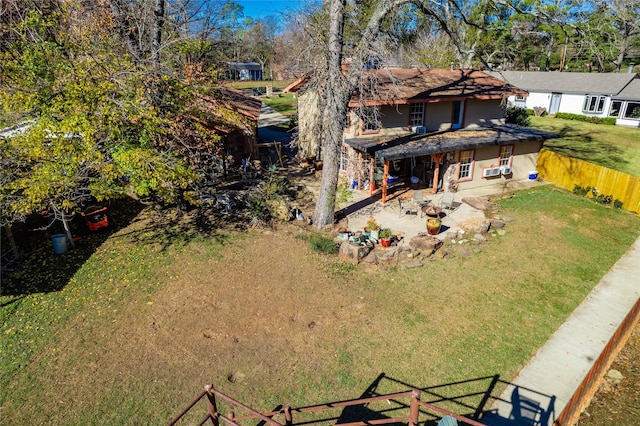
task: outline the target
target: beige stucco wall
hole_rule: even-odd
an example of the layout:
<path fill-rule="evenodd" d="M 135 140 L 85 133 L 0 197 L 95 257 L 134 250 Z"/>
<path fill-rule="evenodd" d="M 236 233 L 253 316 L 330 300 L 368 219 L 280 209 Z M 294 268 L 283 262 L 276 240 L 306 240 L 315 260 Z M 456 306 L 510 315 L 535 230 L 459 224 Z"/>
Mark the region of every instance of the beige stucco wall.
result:
<path fill-rule="evenodd" d="M 452 102 L 436 102 L 434 103 L 429 103 L 425 104 L 425 110 L 424 125 L 427 129 L 428 132 L 437 131 L 442 131 L 450 129 L 453 110 L 453 106 Z"/>
<path fill-rule="evenodd" d="M 501 100 L 482 100 L 470 99 L 465 102 L 464 125 L 467 128 L 471 128 L 479 126 L 483 126 L 504 124 L 504 112 L 501 106 Z"/>
<path fill-rule="evenodd" d="M 536 170 L 538 153 L 541 148 L 541 142 L 533 141 L 513 145 L 512 174 L 507 176 L 503 175 L 487 178 L 482 178 L 482 171 L 484 167 L 498 166 L 499 146 L 486 147 L 475 150 L 473 167 L 472 180 L 462 182 L 458 182 L 458 189 L 463 190 L 491 186 L 501 186 L 510 181 L 526 180 L 529 176 L 529 172 Z M 455 159 L 458 160 L 460 152 L 456 152 Z"/>

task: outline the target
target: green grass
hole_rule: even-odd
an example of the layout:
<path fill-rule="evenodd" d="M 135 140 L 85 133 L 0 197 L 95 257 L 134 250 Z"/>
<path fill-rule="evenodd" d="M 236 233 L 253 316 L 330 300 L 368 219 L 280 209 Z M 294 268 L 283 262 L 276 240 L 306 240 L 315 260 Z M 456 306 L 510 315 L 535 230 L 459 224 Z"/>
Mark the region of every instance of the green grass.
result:
<path fill-rule="evenodd" d="M 273 86 L 274 91 L 281 91 L 294 81 L 292 80 L 264 80 L 262 81 L 225 81 L 225 85 L 241 90 L 243 89 L 256 88 L 263 88 L 269 85 Z"/>
<path fill-rule="evenodd" d="M 284 115 L 292 115 L 296 113 L 297 104 L 297 100 L 293 93 L 287 93 L 285 94 L 280 94 L 269 98 L 265 97 L 263 101 L 266 105 L 272 108 L 276 111 Z"/>
<path fill-rule="evenodd" d="M 586 161 L 636 176 L 640 176 L 640 129 L 620 126 L 613 126 L 546 117 L 531 117 L 531 127 L 554 132 L 560 134 L 562 138 L 546 140 L 544 147 L 560 154 Z"/>
<path fill-rule="evenodd" d="M 195 237 L 172 244 L 168 229 L 126 229 L 106 240 L 59 291 L 0 297 L 0 360 L 3 418 L 13 424 L 37 424 L 45 419 L 53 424 L 163 424 L 188 404 L 205 383 L 213 380 L 239 400 L 260 409 L 270 409 L 279 402 L 297 406 L 357 397 L 384 371 L 385 379 L 376 384 L 379 393 L 407 390 L 405 383 L 422 388 L 437 386 L 438 395 L 467 395 L 485 390 L 491 375 L 509 381 L 573 310 L 640 234 L 640 218 L 624 211 L 612 209 L 547 185 L 499 201 L 501 214 L 517 219 L 507 225 L 505 235 L 490 238 L 487 248 L 472 256 L 426 263 L 424 267 L 366 274 L 361 267 L 318 261 L 307 244 L 285 234 L 276 236 L 284 245 L 299 256 L 301 276 L 296 276 L 297 265 L 281 272 L 273 260 L 256 269 L 249 288 L 238 287 L 240 301 L 250 302 L 252 293 L 268 272 L 294 274 L 294 287 L 270 285 L 255 305 L 230 307 L 230 318 L 223 313 L 234 301 L 217 288 L 207 297 L 207 287 L 228 279 L 235 287 L 243 284 L 227 276 L 214 276 L 226 261 L 232 269 L 262 239 L 274 240 L 274 235 L 232 233 L 224 240 L 214 237 Z M 193 346 L 179 345 L 182 336 L 174 335 L 170 345 L 160 347 L 162 364 L 157 363 L 153 320 L 162 325 L 179 326 L 164 316 L 189 303 L 198 305 L 211 326 L 205 332 L 239 333 L 245 321 L 258 323 L 251 333 L 256 345 L 241 336 L 237 344 L 229 336 L 215 341 L 202 336 L 201 325 L 189 321 L 175 333 L 185 334 L 195 327 Z M 104 382 L 100 370 L 117 368 L 100 362 L 124 343 L 148 350 L 135 371 L 114 375 Z M 55 273 L 60 257 L 43 258 L 44 276 Z M 304 294 L 309 305 L 291 304 L 289 313 L 282 303 Z M 247 372 L 236 384 L 225 381 L 228 372 Z M 211 342 L 202 353 L 194 342 Z M 160 307 L 153 300 L 176 301 Z M 117 358 L 112 364 L 131 363 L 125 358 Z M 473 406 L 481 395 L 464 400 Z M 181 295 L 193 293 L 192 299 L 181 301 Z M 148 339 L 134 332 L 148 330 Z M 302 270 L 304 261 L 313 265 Z M 318 324 L 307 327 L 311 318 Z"/>

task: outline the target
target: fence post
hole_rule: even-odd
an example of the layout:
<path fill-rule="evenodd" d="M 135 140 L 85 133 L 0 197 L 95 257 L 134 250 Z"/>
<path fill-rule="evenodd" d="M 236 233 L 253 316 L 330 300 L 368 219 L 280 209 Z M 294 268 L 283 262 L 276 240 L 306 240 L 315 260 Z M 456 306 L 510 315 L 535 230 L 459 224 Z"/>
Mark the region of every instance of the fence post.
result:
<path fill-rule="evenodd" d="M 409 426 L 418 426 L 419 407 L 418 403 L 420 399 L 420 391 L 414 388 L 411 392 L 410 410 L 409 417 Z"/>
<path fill-rule="evenodd" d="M 215 395 L 213 391 L 213 384 L 205 385 L 205 389 L 207 397 L 207 405 L 208 413 L 211 419 L 211 421 L 214 426 L 219 426 L 217 407 L 216 402 Z"/>
<path fill-rule="evenodd" d="M 285 418 L 285 422 L 286 426 L 291 426 L 293 425 L 291 408 L 290 405 L 286 405 L 284 410 Z"/>

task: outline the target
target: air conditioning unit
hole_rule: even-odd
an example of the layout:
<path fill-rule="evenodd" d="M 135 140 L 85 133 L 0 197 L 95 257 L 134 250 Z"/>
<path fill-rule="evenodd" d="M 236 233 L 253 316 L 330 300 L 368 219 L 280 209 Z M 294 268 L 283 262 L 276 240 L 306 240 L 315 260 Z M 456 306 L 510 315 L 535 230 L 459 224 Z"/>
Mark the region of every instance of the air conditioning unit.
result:
<path fill-rule="evenodd" d="M 487 168 L 483 169 L 483 177 L 492 177 L 499 176 L 501 172 L 501 170 L 499 167 L 495 167 L 493 168 Z"/>
<path fill-rule="evenodd" d="M 507 166 L 500 166 L 500 171 L 502 175 L 508 175 L 512 173 L 512 171 L 511 167 Z"/>
<path fill-rule="evenodd" d="M 412 133 L 417 134 L 426 134 L 426 127 L 422 126 L 415 126 L 413 127 L 412 128 Z"/>

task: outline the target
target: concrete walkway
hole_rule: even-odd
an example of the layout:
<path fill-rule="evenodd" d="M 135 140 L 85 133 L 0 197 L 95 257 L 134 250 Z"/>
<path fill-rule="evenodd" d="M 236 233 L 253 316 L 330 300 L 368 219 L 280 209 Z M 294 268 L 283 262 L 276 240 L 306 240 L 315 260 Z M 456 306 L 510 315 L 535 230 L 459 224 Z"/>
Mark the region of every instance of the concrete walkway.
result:
<path fill-rule="evenodd" d="M 564 323 L 537 353 L 507 388 L 493 407 L 492 413 L 485 415 L 481 422 L 491 426 L 508 425 L 513 426 L 517 425 L 540 426 L 552 425 L 582 381 L 622 321 L 640 297 L 640 237 L 611 269 Z"/>

